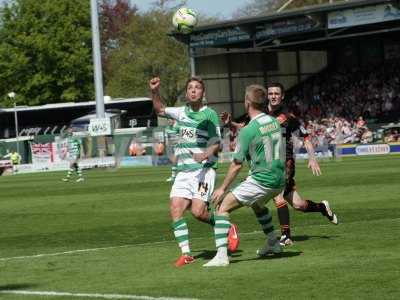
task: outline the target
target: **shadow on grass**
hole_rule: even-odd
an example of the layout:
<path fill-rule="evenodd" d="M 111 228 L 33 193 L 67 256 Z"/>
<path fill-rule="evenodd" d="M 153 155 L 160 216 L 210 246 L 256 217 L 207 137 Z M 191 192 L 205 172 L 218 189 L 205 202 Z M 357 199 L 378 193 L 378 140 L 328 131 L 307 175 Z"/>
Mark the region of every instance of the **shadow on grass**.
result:
<path fill-rule="evenodd" d="M 295 242 L 301 242 L 313 239 L 322 239 L 331 240 L 336 238 L 339 236 L 335 236 L 317 235 L 295 235 L 297 236 L 292 236 L 292 240 Z"/>
<path fill-rule="evenodd" d="M 262 257 L 256 257 L 245 259 L 235 259 L 230 260 L 230 263 L 236 263 L 248 261 L 262 260 L 266 260 L 279 259 L 288 258 L 298 256 L 299 256 L 304 252 L 296 251 L 286 251 L 288 252 L 283 252 L 279 254 L 270 255 Z"/>
<path fill-rule="evenodd" d="M 213 258 L 216 254 L 216 250 L 199 250 L 195 251 L 192 252 L 196 253 L 199 252 L 201 253 L 194 255 L 195 259 L 199 259 L 208 260 Z M 233 257 L 240 257 L 242 252 L 244 251 L 240 250 L 237 250 L 235 253 L 231 254 L 230 255 L 231 259 Z"/>
<path fill-rule="evenodd" d="M 0 291 L 17 290 L 21 290 L 29 288 L 37 287 L 37 285 L 35 284 L 30 284 L 22 283 L 20 284 L 12 284 L 0 285 Z"/>
<path fill-rule="evenodd" d="M 230 255 L 230 263 L 235 263 L 247 261 L 261 260 L 265 260 L 280 259 L 293 257 L 298 256 L 299 256 L 304 252 L 298 251 L 286 251 L 282 253 L 278 254 L 270 255 L 263 257 L 256 257 L 244 259 L 239 259 L 242 255 L 243 250 L 238 250 L 234 253 Z M 199 259 L 208 260 L 212 259 L 216 254 L 215 250 L 199 250 L 194 253 L 199 252 L 201 253 L 194 255 L 195 259 Z"/>

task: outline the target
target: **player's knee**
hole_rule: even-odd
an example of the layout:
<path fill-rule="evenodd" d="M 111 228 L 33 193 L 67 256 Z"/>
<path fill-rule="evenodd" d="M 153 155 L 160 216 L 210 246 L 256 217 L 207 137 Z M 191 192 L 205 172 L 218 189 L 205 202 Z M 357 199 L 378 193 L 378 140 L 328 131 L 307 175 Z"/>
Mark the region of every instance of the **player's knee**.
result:
<path fill-rule="evenodd" d="M 294 209 L 302 211 L 306 209 L 307 205 L 306 201 L 300 198 L 299 199 L 295 198 L 293 200 L 293 207 Z"/>
<path fill-rule="evenodd" d="M 219 205 L 217 209 L 217 214 L 222 215 L 226 215 L 230 213 L 236 209 L 242 206 L 243 206 L 232 193 L 228 193 L 225 197 L 224 199 Z"/>
<path fill-rule="evenodd" d="M 208 213 L 207 207 L 196 207 L 192 206 L 191 211 L 192 214 L 196 219 L 201 220 L 206 220 L 208 219 L 209 211 Z"/>
<path fill-rule="evenodd" d="M 180 202 L 171 201 L 170 204 L 170 212 L 172 219 L 177 219 L 182 217 L 184 213 L 185 209 Z"/>
<path fill-rule="evenodd" d="M 296 192 L 298 191 L 294 190 L 292 191 L 286 195 L 284 197 L 287 202 L 290 203 L 293 208 L 297 210 L 303 211 L 307 206 L 307 202 L 301 198 L 301 196 Z"/>

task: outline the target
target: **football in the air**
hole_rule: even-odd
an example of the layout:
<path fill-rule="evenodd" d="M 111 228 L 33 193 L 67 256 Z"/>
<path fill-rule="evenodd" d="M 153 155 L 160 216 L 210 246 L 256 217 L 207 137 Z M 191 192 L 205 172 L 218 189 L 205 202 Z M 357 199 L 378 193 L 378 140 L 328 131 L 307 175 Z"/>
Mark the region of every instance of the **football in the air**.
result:
<path fill-rule="evenodd" d="M 189 8 L 183 7 L 182 7 L 176 11 L 173 16 L 172 21 L 172 22 L 174 26 L 177 31 L 183 34 L 187 34 L 191 33 L 194 27 L 196 26 L 197 22 L 197 16 L 195 11 Z"/>

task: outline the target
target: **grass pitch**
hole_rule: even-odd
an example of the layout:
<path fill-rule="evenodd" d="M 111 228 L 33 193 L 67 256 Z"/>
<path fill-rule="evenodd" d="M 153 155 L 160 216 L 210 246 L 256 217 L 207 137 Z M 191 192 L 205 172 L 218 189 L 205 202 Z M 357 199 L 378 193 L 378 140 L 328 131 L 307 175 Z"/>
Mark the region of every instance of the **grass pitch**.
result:
<path fill-rule="evenodd" d="M 345 159 L 341 162 L 322 162 L 322 177 L 313 177 L 305 164 L 298 164 L 296 177 L 300 195 L 315 200 L 328 199 L 339 219 L 340 226 L 331 225 L 319 214 L 305 214 L 291 210 L 292 228 L 295 244 L 286 248 L 283 256 L 261 260 L 256 258 L 255 250 L 263 244 L 264 237 L 250 209 L 243 208 L 232 213 L 232 220 L 238 224 L 241 234 L 241 244 L 238 252 L 232 255 L 230 267 L 215 269 L 202 268 L 202 264 L 214 256 L 215 250 L 212 227 L 193 220 L 188 214 L 191 247 L 197 257 L 196 263 L 177 269 L 172 264 L 180 253 L 172 234 L 168 209 L 170 184 L 164 181 L 170 174 L 169 168 L 133 168 L 114 171 L 100 170 L 85 172 L 85 183 L 61 182 L 64 173 L 54 173 L 0 177 L 0 298 L 5 300 L 18 299 L 83 299 L 77 294 L 85 293 L 87 297 L 117 299 L 143 299 L 165 298 L 228 299 L 400 299 L 400 244 L 398 236 L 400 229 L 400 156 L 387 156 Z M 218 172 L 219 182 L 227 170 L 225 165 Z M 64 293 L 70 294 L 33 294 L 32 291 Z M 278 225 L 275 207 L 270 203 L 274 216 L 274 224 Z M 31 291 L 23 296 L 22 291 Z"/>

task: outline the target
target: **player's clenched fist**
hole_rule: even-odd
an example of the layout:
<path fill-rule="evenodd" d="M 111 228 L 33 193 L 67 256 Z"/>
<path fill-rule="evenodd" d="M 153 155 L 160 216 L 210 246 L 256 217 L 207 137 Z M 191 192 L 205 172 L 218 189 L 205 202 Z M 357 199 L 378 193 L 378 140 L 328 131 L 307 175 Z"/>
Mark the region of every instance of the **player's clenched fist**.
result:
<path fill-rule="evenodd" d="M 157 91 L 159 89 L 160 85 L 160 79 L 159 77 L 156 77 L 152 78 L 149 82 L 149 87 L 151 91 Z"/>

